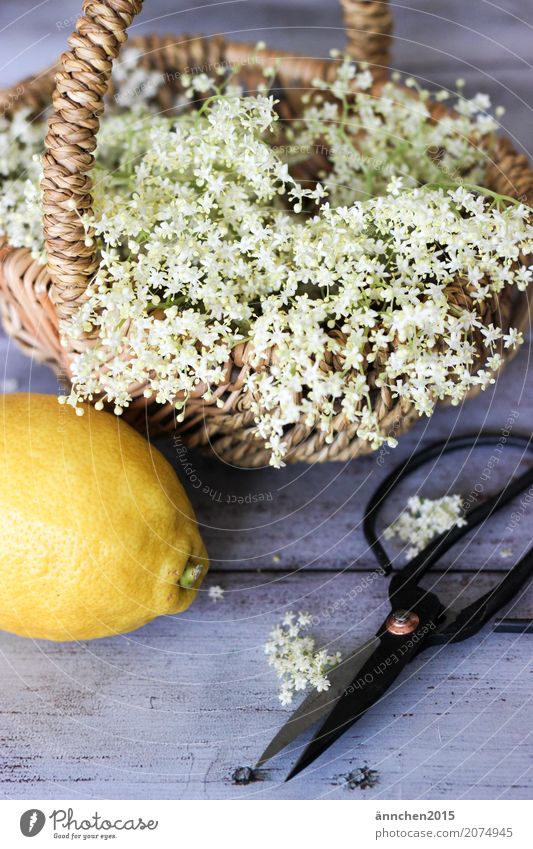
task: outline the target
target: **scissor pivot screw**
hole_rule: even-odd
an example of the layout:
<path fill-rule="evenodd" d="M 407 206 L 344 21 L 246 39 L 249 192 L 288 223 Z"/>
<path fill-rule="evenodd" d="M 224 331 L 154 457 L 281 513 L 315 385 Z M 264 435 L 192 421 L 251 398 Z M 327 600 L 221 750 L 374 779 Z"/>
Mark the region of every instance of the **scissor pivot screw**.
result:
<path fill-rule="evenodd" d="M 403 635 L 411 633 L 416 629 L 420 621 L 419 617 L 415 612 L 407 610 L 396 610 L 388 618 L 386 624 L 386 628 L 389 633 L 397 635 Z"/>

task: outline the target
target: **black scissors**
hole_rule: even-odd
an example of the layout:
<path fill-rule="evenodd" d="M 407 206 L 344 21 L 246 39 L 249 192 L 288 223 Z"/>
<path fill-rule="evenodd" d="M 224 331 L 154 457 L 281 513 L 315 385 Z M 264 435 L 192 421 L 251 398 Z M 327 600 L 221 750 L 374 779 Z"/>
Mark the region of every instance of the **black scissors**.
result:
<path fill-rule="evenodd" d="M 518 477 L 509 480 L 501 490 L 469 510 L 464 517 L 467 522 L 436 537 L 402 569 L 394 572 L 389 587 L 391 611 L 372 639 L 328 674 L 331 685 L 329 691 L 310 694 L 270 743 L 256 765 L 264 764 L 326 714 L 326 718 L 285 779 L 290 779 L 312 763 L 375 704 L 386 692 L 411 660 L 423 649 L 464 640 L 474 635 L 505 605 L 510 601 L 533 575 L 533 547 L 514 565 L 498 585 L 461 610 L 445 607 L 436 594 L 419 586 L 419 581 L 439 558 L 473 528 L 490 517 L 523 491 L 533 486 L 533 466 Z M 365 535 L 384 575 L 392 572 L 392 564 L 376 533 L 376 520 L 385 499 L 400 481 L 427 462 L 452 452 L 489 446 L 511 446 L 533 455 L 533 437 L 509 434 L 502 443 L 502 434 L 487 431 L 453 438 L 432 445 L 410 458 L 390 474 L 372 496 L 365 510 L 363 525 Z"/>

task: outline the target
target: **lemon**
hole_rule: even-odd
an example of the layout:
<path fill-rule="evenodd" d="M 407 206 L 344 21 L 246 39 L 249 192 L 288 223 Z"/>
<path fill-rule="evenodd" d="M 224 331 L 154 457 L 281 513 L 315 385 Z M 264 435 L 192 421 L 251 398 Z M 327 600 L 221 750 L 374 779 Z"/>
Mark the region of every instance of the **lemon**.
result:
<path fill-rule="evenodd" d="M 24 636 L 54 640 L 83 640 L 131 631 L 160 615 L 182 612 L 191 603 L 209 564 L 189 500 L 168 461 L 151 445 L 119 418 L 84 405 L 81 417 L 69 406 L 60 406 L 55 396 L 15 394 L 0 398 L 0 458 L 2 478 L 0 489 L 0 628 Z"/>

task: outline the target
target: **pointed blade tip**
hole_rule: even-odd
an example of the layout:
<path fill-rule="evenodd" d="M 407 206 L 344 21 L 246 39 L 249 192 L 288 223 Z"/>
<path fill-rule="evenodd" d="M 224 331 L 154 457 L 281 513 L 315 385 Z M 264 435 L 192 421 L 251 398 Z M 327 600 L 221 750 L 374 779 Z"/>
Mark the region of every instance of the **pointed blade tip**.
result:
<path fill-rule="evenodd" d="M 255 768 L 260 768 L 278 754 L 284 748 L 286 744 L 282 745 L 276 745 L 277 736 L 267 747 L 258 759 L 255 765 Z"/>
<path fill-rule="evenodd" d="M 309 766 L 316 758 L 312 758 L 308 759 L 301 756 L 289 772 L 286 777 L 284 781 L 286 783 L 294 778 Z M 303 754 L 305 755 L 305 751 Z"/>
<path fill-rule="evenodd" d="M 284 784 L 288 782 L 297 775 L 300 771 L 300 769 L 295 766 L 290 771 L 287 775 L 284 780 Z"/>

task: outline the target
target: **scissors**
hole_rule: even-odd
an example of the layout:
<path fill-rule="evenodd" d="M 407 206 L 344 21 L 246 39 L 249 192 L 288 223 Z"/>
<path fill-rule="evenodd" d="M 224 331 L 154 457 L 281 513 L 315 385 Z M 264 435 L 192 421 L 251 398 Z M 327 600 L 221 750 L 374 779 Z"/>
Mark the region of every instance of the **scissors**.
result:
<path fill-rule="evenodd" d="M 533 486 L 533 466 L 516 478 L 511 478 L 500 491 L 468 510 L 464 517 L 465 523 L 437 536 L 402 569 L 395 571 L 376 531 L 376 521 L 385 499 L 400 482 L 425 463 L 460 450 L 508 445 L 533 455 L 533 437 L 510 434 L 503 441 L 501 432 L 484 431 L 451 438 L 429 446 L 396 468 L 381 484 L 368 502 L 363 519 L 364 534 L 385 576 L 394 572 L 389 587 L 391 611 L 372 638 L 328 673 L 330 688 L 326 691 L 309 695 L 275 736 L 259 759 L 257 766 L 263 765 L 321 719 L 322 723 L 285 780 L 289 780 L 311 764 L 374 705 L 382 698 L 410 661 L 423 650 L 436 645 L 445 645 L 471 638 L 504 606 L 512 600 L 533 574 L 533 546 L 495 587 L 461 610 L 445 606 L 435 593 L 419 586 L 419 582 L 432 565 L 467 533 L 493 515 L 519 494 Z"/>

